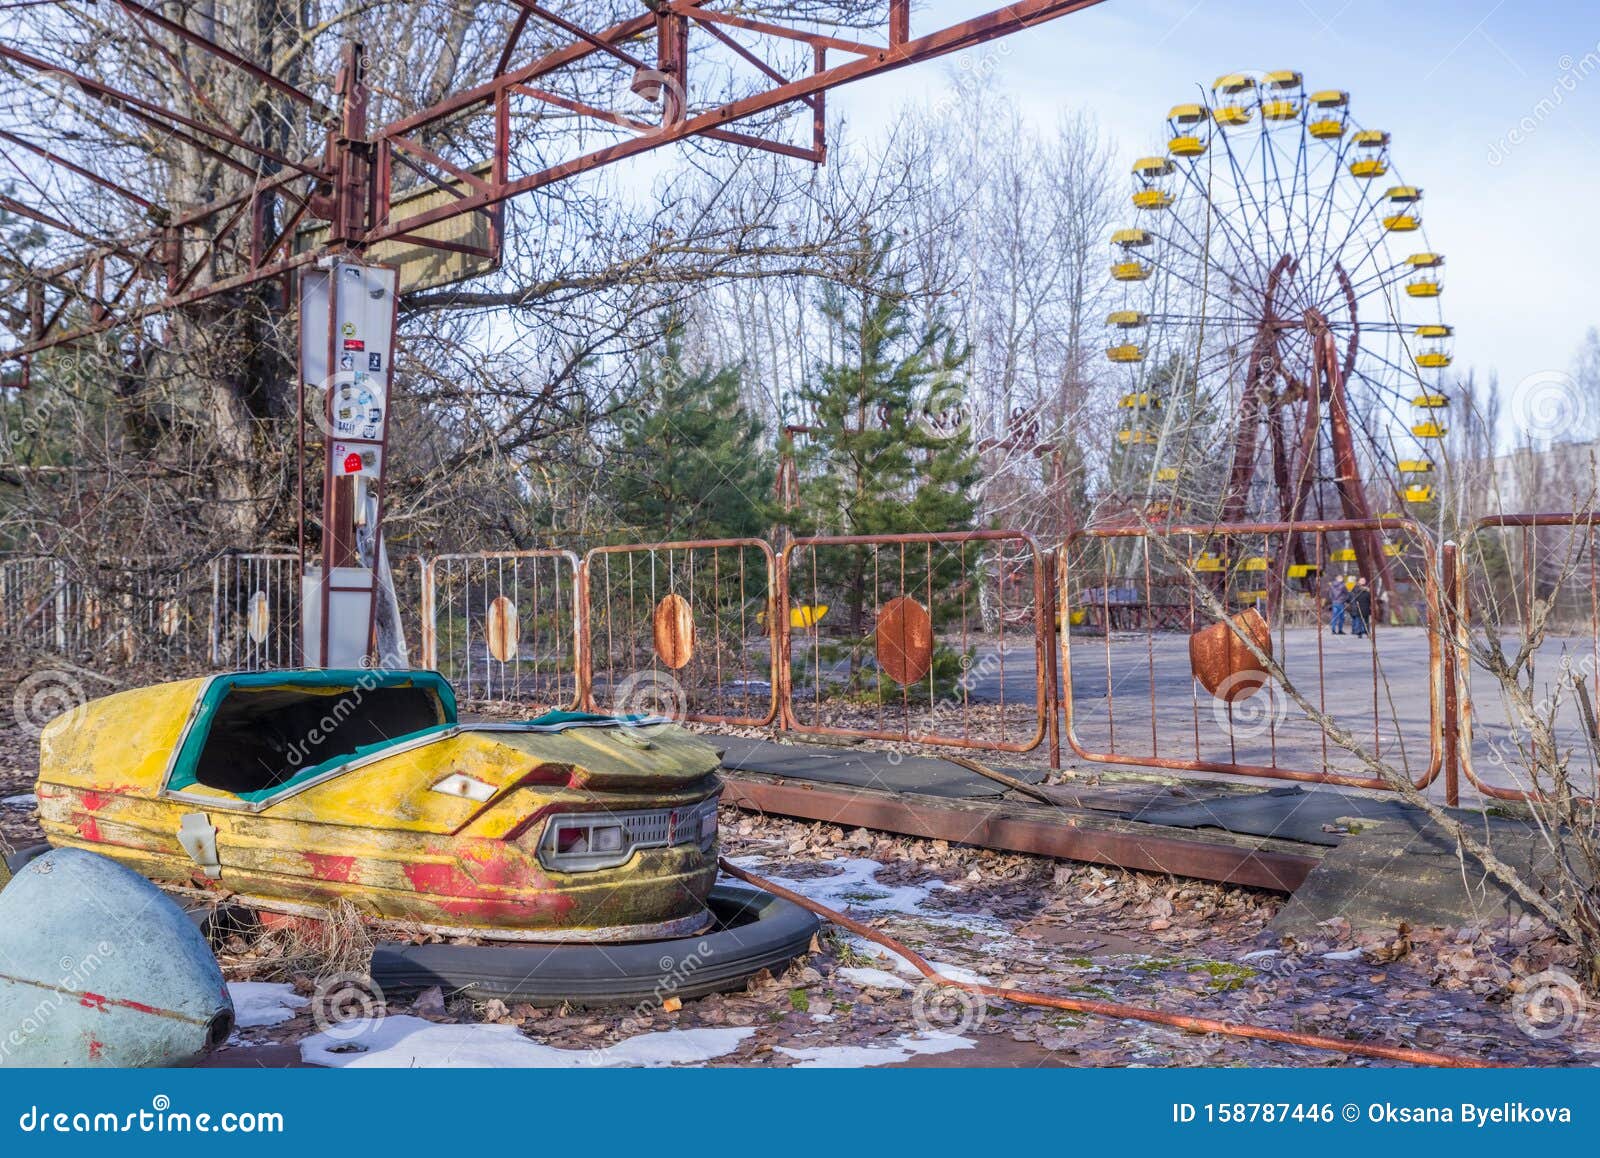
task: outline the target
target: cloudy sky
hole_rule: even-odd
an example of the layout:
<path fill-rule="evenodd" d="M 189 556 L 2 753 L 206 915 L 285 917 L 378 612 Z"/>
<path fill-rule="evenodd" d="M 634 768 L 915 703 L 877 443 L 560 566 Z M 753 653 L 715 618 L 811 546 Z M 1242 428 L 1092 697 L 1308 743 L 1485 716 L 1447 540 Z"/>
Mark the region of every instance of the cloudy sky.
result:
<path fill-rule="evenodd" d="M 1091 109 L 1116 141 L 1125 161 L 1164 149 L 1166 110 L 1225 71 L 1295 68 L 1304 72 L 1307 88 L 1343 88 L 1351 93 L 1351 117 L 1364 127 L 1390 130 L 1395 172 L 1422 188 L 1429 247 L 1448 255 L 1444 318 L 1457 328 L 1456 367 L 1498 372 L 1514 413 L 1517 384 L 1567 370 L 1586 330 L 1600 317 L 1600 0 L 1519 3 L 1514 0 L 1281 0 L 1110 0 L 1103 4 L 973 51 L 1030 118 L 1049 126 L 1063 109 Z M 945 86 L 948 68 L 934 63 L 847 88 L 829 99 L 861 134 L 881 133 L 903 98 L 935 99 Z M 914 11 L 913 35 L 999 6 L 985 0 L 932 0 Z"/>

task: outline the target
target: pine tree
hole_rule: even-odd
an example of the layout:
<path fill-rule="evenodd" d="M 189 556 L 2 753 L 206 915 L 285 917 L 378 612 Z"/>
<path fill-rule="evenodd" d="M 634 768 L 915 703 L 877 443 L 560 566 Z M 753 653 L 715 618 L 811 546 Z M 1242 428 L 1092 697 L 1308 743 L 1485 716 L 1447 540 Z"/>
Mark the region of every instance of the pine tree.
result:
<path fill-rule="evenodd" d="M 641 369 L 642 403 L 622 424 L 610 489 L 616 523 L 639 541 L 755 537 L 762 535 L 771 519 L 775 469 L 773 452 L 764 445 L 762 423 L 741 404 L 739 369 L 733 366 L 690 368 L 684 364 L 681 324 L 669 322 L 662 353 L 647 360 Z"/>
<path fill-rule="evenodd" d="M 819 307 L 837 335 L 838 351 L 799 391 L 813 431 L 798 449 L 800 503 L 790 522 L 802 534 L 876 535 L 957 531 L 973 527 L 978 464 L 964 423 L 951 427 L 933 420 L 964 394 L 962 375 L 969 353 L 937 318 L 920 328 L 913 326 L 902 279 L 888 268 L 888 244 L 865 237 L 847 278 L 826 288 Z M 893 590 L 917 594 L 937 624 L 959 611 L 959 602 L 948 597 L 977 566 L 977 553 L 941 548 L 896 560 Z M 850 636 L 863 641 L 872 628 L 867 619 L 881 575 L 873 576 L 873 552 L 866 547 L 830 551 L 826 568 L 831 583 L 843 588 Z"/>

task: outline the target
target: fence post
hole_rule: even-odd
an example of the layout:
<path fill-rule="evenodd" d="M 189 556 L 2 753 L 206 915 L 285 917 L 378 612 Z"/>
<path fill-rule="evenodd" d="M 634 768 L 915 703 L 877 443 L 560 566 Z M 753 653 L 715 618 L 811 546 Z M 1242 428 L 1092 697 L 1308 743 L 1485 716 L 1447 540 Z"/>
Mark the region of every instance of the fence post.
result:
<path fill-rule="evenodd" d="M 1459 713 L 1459 665 L 1458 546 L 1451 540 L 1443 544 L 1441 561 L 1442 619 L 1444 654 L 1443 752 L 1446 806 L 1459 807 L 1460 750 Z"/>
<path fill-rule="evenodd" d="M 421 596 L 420 626 L 421 667 L 426 670 L 437 670 L 437 649 L 435 617 L 436 613 L 433 560 L 419 555 Z"/>
<path fill-rule="evenodd" d="M 592 615 L 589 566 L 588 556 L 577 556 L 574 574 L 575 590 L 575 673 L 577 705 L 581 710 L 598 711 L 593 696 Z"/>

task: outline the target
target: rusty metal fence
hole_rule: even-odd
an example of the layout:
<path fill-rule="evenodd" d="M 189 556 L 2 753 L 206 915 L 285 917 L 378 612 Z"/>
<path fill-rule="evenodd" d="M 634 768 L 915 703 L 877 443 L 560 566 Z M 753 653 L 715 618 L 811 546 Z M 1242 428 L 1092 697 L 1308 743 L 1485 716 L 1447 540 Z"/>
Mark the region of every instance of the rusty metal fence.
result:
<path fill-rule="evenodd" d="M 695 721 L 762 727 L 774 721 L 778 708 L 773 627 L 776 602 L 776 561 L 770 545 L 756 538 L 599 547 L 590 551 L 584 560 L 586 701 L 591 710 L 625 713 L 666 714 Z"/>
<path fill-rule="evenodd" d="M 439 671 L 455 685 L 460 700 L 470 703 L 515 702 L 535 710 L 579 707 L 583 704 L 580 560 L 575 553 L 557 548 L 510 552 L 439 555 L 425 562 L 422 571 L 421 667 Z"/>
<path fill-rule="evenodd" d="M 1036 748 L 1049 734 L 1052 666 L 1049 568 L 1047 557 L 1030 535 L 1012 530 L 953 533 L 819 537 L 795 540 L 783 553 L 780 569 L 780 675 L 784 725 L 795 732 L 1016 752 Z"/>
<path fill-rule="evenodd" d="M 1062 547 L 1059 583 L 1063 732 L 1072 751 L 1087 761 L 1237 774 L 1380 789 L 1389 787 L 1364 761 L 1331 741 L 1326 727 L 1299 706 L 1226 626 L 1212 627 L 1223 616 L 1238 616 L 1238 639 L 1250 633 L 1316 713 L 1348 733 L 1373 757 L 1399 769 L 1419 788 L 1431 783 L 1441 769 L 1443 672 L 1439 598 L 1432 541 L 1406 520 L 1336 521 L 1084 529 Z M 1395 590 L 1374 592 L 1373 612 L 1358 629 L 1350 617 L 1335 633 L 1334 588 L 1357 569 L 1356 535 L 1380 532 Z M 1224 651 L 1220 686 L 1205 688 L 1193 637 L 1208 627 Z"/>

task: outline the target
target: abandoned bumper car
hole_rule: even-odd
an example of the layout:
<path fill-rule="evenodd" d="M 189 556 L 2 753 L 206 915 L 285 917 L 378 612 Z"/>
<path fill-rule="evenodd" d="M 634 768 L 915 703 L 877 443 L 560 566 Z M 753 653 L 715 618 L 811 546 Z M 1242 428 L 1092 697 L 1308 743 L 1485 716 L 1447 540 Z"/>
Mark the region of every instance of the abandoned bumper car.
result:
<path fill-rule="evenodd" d="M 319 917 L 346 900 L 377 926 L 406 934 L 376 951 L 373 977 L 387 989 L 472 987 L 480 994 L 529 1000 L 630 1001 L 657 990 L 669 974 L 682 997 L 737 985 L 763 968 L 780 968 L 808 948 L 817 923 L 807 912 L 763 893 L 717 885 L 718 751 L 666 720 L 553 711 L 526 723 L 462 723 L 448 682 L 432 672 L 303 671 L 229 674 L 157 685 L 95 700 L 52 721 L 42 736 L 38 810 L 50 844 L 99 852 L 185 897 L 220 895 L 272 919 Z M 670 947 L 678 941 L 697 964 L 685 978 Z"/>

